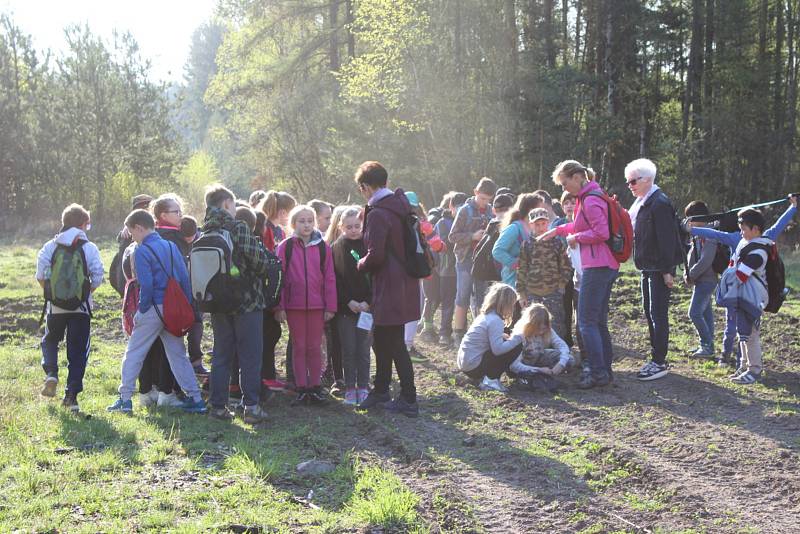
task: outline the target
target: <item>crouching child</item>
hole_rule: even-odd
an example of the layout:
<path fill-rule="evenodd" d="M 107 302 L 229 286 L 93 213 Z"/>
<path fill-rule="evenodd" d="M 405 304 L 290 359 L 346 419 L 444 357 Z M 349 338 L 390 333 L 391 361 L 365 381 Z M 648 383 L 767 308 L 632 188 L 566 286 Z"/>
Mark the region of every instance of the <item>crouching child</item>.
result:
<path fill-rule="evenodd" d="M 189 303 L 192 297 L 187 270 L 182 255 L 174 243 L 165 240 L 155 230 L 155 222 L 151 214 L 145 210 L 137 209 L 130 213 L 124 222 L 137 246 L 133 255 L 139 287 L 139 299 L 138 310 L 134 317 L 134 324 L 122 364 L 121 381 L 118 400 L 107 408 L 110 412 L 132 413 L 132 397 L 135 391 L 136 381 L 148 352 L 154 341 L 158 338 L 162 341 L 170 367 L 176 380 L 187 396 L 181 407 L 187 413 L 206 413 L 206 406 L 202 399 L 192 366 L 188 359 L 183 339 L 168 332 L 162 319 L 165 293 L 170 278 L 176 278 Z"/>

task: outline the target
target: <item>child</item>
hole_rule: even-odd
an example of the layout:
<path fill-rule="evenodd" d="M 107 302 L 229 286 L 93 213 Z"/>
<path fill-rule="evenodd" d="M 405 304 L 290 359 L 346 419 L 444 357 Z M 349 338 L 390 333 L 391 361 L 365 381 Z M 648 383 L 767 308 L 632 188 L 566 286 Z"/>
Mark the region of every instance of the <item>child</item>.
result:
<path fill-rule="evenodd" d="M 195 218 L 189 215 L 185 215 L 181 218 L 180 227 L 180 231 L 186 243 L 190 245 L 196 240 L 199 234 L 197 222 Z"/>
<path fill-rule="evenodd" d="M 267 413 L 258 405 L 261 397 L 262 331 L 264 310 L 266 306 L 263 281 L 268 271 L 268 259 L 263 245 L 246 224 L 235 220 L 236 210 L 235 198 L 232 192 L 221 184 L 214 184 L 207 188 L 205 197 L 206 213 L 203 229 L 204 233 L 224 230 L 228 232 L 233 246 L 232 259 L 240 274 L 243 289 L 241 302 L 233 313 L 211 313 L 214 342 L 210 383 L 210 415 L 216 419 L 229 420 L 233 417 L 228 407 L 231 367 L 234 355 L 238 356 L 240 370 L 239 377 L 245 423 L 256 424 L 266 419 Z"/>
<path fill-rule="evenodd" d="M 298 394 L 294 404 L 312 403 L 319 404 L 325 401 L 321 388 L 322 355 L 321 347 L 324 324 L 334 316 L 336 309 L 336 281 L 331 250 L 315 227 L 315 213 L 309 206 L 299 205 L 294 208 L 288 218 L 294 234 L 278 246 L 278 255 L 283 265 L 285 280 L 280 304 L 275 314 L 276 320 L 288 323 L 293 346 L 293 358 L 294 376 Z"/>
<path fill-rule="evenodd" d="M 749 385 L 754 383 L 760 379 L 762 368 L 761 354 L 750 354 L 747 342 L 755 326 L 759 324 L 761 315 L 768 302 L 768 294 L 766 282 L 766 266 L 770 250 L 774 242 L 761 236 L 766 221 L 760 211 L 752 208 L 748 208 L 739 212 L 738 221 L 743 238 L 738 244 L 733 255 L 730 267 L 722 274 L 717 295 L 717 302 L 730 310 L 728 315 L 736 315 L 736 332 L 738 336 L 741 355 L 741 364 L 738 373 L 730 379 L 735 383 Z"/>
<path fill-rule="evenodd" d="M 503 282 L 516 287 L 519 256 L 523 245 L 530 238 L 530 221 L 529 216 L 531 211 L 542 206 L 543 202 L 542 198 L 532 193 L 526 193 L 518 196 L 514 205 L 502 218 L 499 227 L 499 235 L 492 248 L 492 255 L 495 261 L 502 265 L 501 276 Z"/>
<path fill-rule="evenodd" d="M 514 334 L 523 338 L 522 352 L 516 360 L 510 366 L 511 371 L 518 374 L 537 373 L 556 375 L 564 371 L 574 363 L 568 345 L 562 340 L 551 326 L 551 316 L 546 307 L 541 304 L 535 303 L 523 310 L 521 318 L 514 327 Z"/>
<path fill-rule="evenodd" d="M 46 329 L 41 342 L 42 356 L 42 366 L 46 376 L 41 394 L 48 397 L 55 396 L 58 383 L 58 346 L 66 334 L 67 342 L 68 376 L 62 405 L 74 413 L 79 411 L 77 397 L 83 388 L 83 381 L 90 345 L 90 330 L 92 301 L 91 293 L 103 283 L 104 271 L 97 246 L 88 240 L 86 233 L 91 227 L 90 213 L 79 204 L 71 204 L 64 209 L 61 216 L 62 228 L 54 238 L 43 245 L 37 256 L 36 279 L 45 290 L 46 304 Z M 80 287 L 80 294 L 63 290 L 71 287 Z M 63 301 L 64 307 L 57 306 L 52 300 Z M 78 267 L 69 257 L 82 264 Z M 87 271 L 89 276 L 87 281 L 84 276 Z"/>
<path fill-rule="evenodd" d="M 344 403 L 348 405 L 356 405 L 365 400 L 369 392 L 370 368 L 370 332 L 356 327 L 361 312 L 368 312 L 371 299 L 371 290 L 368 277 L 357 270 L 357 262 L 367 254 L 362 235 L 361 209 L 357 206 L 348 206 L 341 209 L 337 223 L 341 236 L 332 244 L 332 251 L 336 280 L 338 308 L 335 320 L 341 344 L 345 384 Z"/>
<path fill-rule="evenodd" d="M 200 378 L 206 379 L 209 373 L 203 364 L 203 354 L 201 345 L 204 329 L 202 318 L 204 316 L 197 310 L 199 319 L 187 335 L 187 343 L 190 360 L 196 375 Z M 185 242 L 190 246 L 199 236 L 198 226 L 195 218 L 185 214 L 181 219 L 180 228 L 180 232 Z"/>
<path fill-rule="evenodd" d="M 446 196 L 447 202 L 441 218 L 436 224 L 434 230 L 444 244 L 443 250 L 439 253 L 436 268 L 439 278 L 439 302 L 441 310 L 440 316 L 439 345 L 450 348 L 453 343 L 453 320 L 457 282 L 456 276 L 454 248 L 449 239 L 449 234 L 452 227 L 455 214 L 467 199 L 466 194 L 458 192 L 452 192 Z M 430 317 L 431 325 L 433 321 L 432 313 Z M 427 315 L 424 321 L 428 321 Z M 427 312 L 427 303 L 425 308 Z"/>
<path fill-rule="evenodd" d="M 187 270 L 180 253 L 174 244 L 163 239 L 155 230 L 155 222 L 151 214 L 144 210 L 134 210 L 126 219 L 125 224 L 137 246 L 134 253 L 134 261 L 139 288 L 139 305 L 122 364 L 121 383 L 119 387 L 119 397 L 115 403 L 107 408 L 110 412 L 132 413 L 132 398 L 136 381 L 148 352 L 157 338 L 161 339 L 172 371 L 179 385 L 185 392 L 187 397 L 180 407 L 188 413 L 205 413 L 206 409 L 182 339 L 171 334 L 165 329 L 160 313 L 169 276 L 175 276 L 187 298 L 191 303 L 191 291 Z M 166 273 L 166 268 L 171 268 L 173 273 Z"/>
<path fill-rule="evenodd" d="M 573 271 L 572 275 L 565 288 L 563 301 L 565 333 L 564 341 L 573 348 L 576 340 L 581 356 L 581 360 L 585 362 L 582 336 L 577 324 L 577 308 L 582 270 L 580 250 L 576 242 L 575 246 L 567 246 L 566 251 Z M 564 191 L 561 197 L 559 205 L 565 214 L 550 223 L 550 228 L 553 229 L 573 221 L 578 198 L 568 191 Z M 575 325 L 575 339 L 572 335 L 573 321 Z M 566 245 L 566 238 L 558 237 L 562 242 Z"/>
<path fill-rule="evenodd" d="M 522 296 L 523 306 L 534 302 L 543 304 L 551 314 L 553 328 L 563 340 L 565 329 L 563 302 L 564 288 L 573 274 L 565 253 L 565 246 L 559 239 L 544 241 L 530 239 L 523 245 L 519 260 L 517 288 Z M 550 224 L 548 211 L 543 208 L 536 208 L 531 213 L 531 222 L 534 236 L 538 237 L 546 233 Z"/>
<path fill-rule="evenodd" d="M 307 205 L 312 208 L 315 214 L 317 229 L 322 235 L 326 234 L 330 226 L 331 222 L 333 207 L 330 203 L 318 199 L 310 200 Z"/>
<path fill-rule="evenodd" d="M 508 336 L 504 330 L 510 325 L 518 297 L 517 293 L 511 286 L 501 283 L 495 283 L 489 290 L 483 302 L 480 312 L 464 336 L 458 350 L 457 361 L 458 368 L 473 380 L 482 380 L 479 386 L 481 390 L 507 391 L 500 381 L 501 376 L 518 357 L 522 350 L 522 337 L 518 335 Z"/>
<path fill-rule="evenodd" d="M 289 193 L 270 190 L 264 194 L 258 208 L 266 217 L 262 239 L 263 245 L 267 251 L 275 253 L 277 247 L 286 237 L 285 229 L 288 224 L 289 213 L 296 205 L 296 201 Z M 263 347 L 261 376 L 263 385 L 274 391 L 282 391 L 287 388 L 286 382 L 278 380 L 275 363 L 275 349 L 282 335 L 282 329 L 280 323 L 275 319 L 274 310 L 268 310 L 263 315 Z M 287 342 L 286 365 L 286 377 L 288 382 L 294 382 L 291 360 L 291 353 Z"/>
<path fill-rule="evenodd" d="M 331 384 L 329 394 L 338 398 L 344 397 L 346 389 L 343 362 L 342 347 L 337 323 L 338 321 L 336 315 L 332 320 L 325 323 L 324 332 L 324 345 L 323 354 L 325 358 L 325 363 L 323 373 L 323 383 Z M 333 209 L 330 223 L 325 234 L 325 241 L 331 248 L 341 234 L 340 224 L 343 212 L 348 206 L 338 206 Z"/>
<path fill-rule="evenodd" d="M 735 339 L 737 319 L 733 308 L 726 308 L 726 324 L 723 339 L 723 350 L 721 355 L 718 359 L 718 365 L 723 366 L 731 365 Z M 733 252 L 742 238 L 742 232 L 723 232 L 715 229 L 693 226 L 689 229 L 692 236 L 715 240 L 730 247 Z M 791 204 L 774 225 L 762 233 L 765 238 L 775 241 L 780 234 L 791 221 L 797 209 L 797 197 L 790 195 L 789 199 Z M 748 350 L 752 358 L 760 360 L 761 350 L 758 324 L 751 335 L 748 344 Z M 737 375 L 741 363 L 737 361 Z"/>
<path fill-rule="evenodd" d="M 717 285 L 717 275 L 712 266 L 717 250 L 717 243 L 713 240 L 696 237 L 692 237 L 684 272 L 684 282 L 693 288 L 688 315 L 695 327 L 699 338 L 699 348 L 693 352 L 693 357 L 711 357 L 715 355 L 714 344 L 714 316 L 711 302 L 713 293 Z M 687 217 L 707 215 L 711 212 L 705 202 L 694 200 L 687 205 L 684 212 Z M 697 226 L 701 227 L 706 226 L 706 222 L 697 222 L 690 220 L 689 227 Z"/>

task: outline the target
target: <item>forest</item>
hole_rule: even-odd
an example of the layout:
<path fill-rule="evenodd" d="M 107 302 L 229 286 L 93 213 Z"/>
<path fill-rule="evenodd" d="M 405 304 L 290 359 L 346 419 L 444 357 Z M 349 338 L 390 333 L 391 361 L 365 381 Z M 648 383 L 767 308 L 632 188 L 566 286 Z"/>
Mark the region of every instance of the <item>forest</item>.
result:
<path fill-rule="evenodd" d="M 72 199 L 88 206 L 96 221 L 118 220 L 134 193 L 176 191 L 198 212 L 203 186 L 219 179 L 243 195 L 256 188 L 281 188 L 303 199 L 321 197 L 340 202 L 353 195 L 352 173 L 359 162 L 375 158 L 385 163 L 394 184 L 417 191 L 428 206 L 450 189 L 468 190 L 481 175 L 518 190 L 548 189 L 557 194 L 549 176 L 556 162 L 572 157 L 594 167 L 602 184 L 630 201 L 621 173 L 627 161 L 644 155 L 659 164 L 660 183 L 678 203 L 703 197 L 716 209 L 776 198 L 797 187 L 799 1 L 793 0 L 220 0 L 212 18 L 195 31 L 181 83 L 153 82 L 148 59 L 140 55 L 133 35 L 121 33 L 108 43 L 80 25 L 65 28 L 69 46 L 65 53 L 34 49 L 31 38 L 6 14 L 0 21 L 0 194 L 0 232 L 52 228 L 51 216 Z"/>

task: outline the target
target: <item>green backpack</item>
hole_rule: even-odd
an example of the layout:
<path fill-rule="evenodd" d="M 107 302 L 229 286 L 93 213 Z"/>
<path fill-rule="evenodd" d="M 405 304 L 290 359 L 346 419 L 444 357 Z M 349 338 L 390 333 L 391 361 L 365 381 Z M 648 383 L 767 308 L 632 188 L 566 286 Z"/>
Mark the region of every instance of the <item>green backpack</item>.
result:
<path fill-rule="evenodd" d="M 81 304 L 88 301 L 91 285 L 85 255 L 83 249 L 84 240 L 78 240 L 70 246 L 58 244 L 51 259 L 50 277 L 45 280 L 44 294 L 45 300 L 60 308 L 67 310 L 76 310 L 80 308 Z"/>

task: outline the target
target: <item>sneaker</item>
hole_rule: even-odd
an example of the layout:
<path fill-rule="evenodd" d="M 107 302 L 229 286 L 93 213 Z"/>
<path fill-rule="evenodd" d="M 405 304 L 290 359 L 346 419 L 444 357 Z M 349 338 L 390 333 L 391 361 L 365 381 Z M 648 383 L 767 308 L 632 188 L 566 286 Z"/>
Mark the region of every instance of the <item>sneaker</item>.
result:
<path fill-rule="evenodd" d="M 40 392 L 42 396 L 49 397 L 53 397 L 55 396 L 58 384 L 58 378 L 53 376 L 48 376 L 45 380 L 42 388 Z"/>
<path fill-rule="evenodd" d="M 258 424 L 266 421 L 267 417 L 267 412 L 261 408 L 258 404 L 251 406 L 244 406 L 244 412 L 243 419 L 245 423 L 250 424 Z"/>
<path fill-rule="evenodd" d="M 327 397 L 320 386 L 318 386 L 313 388 L 307 392 L 308 398 L 310 403 L 316 405 L 320 405 L 324 404 L 328 401 Z"/>
<path fill-rule="evenodd" d="M 336 380 L 332 386 L 329 392 L 330 395 L 337 398 L 342 398 L 345 393 L 345 383 L 341 380 Z"/>
<path fill-rule="evenodd" d="M 735 362 L 731 354 L 722 353 L 717 360 L 717 365 L 720 367 L 727 367 L 734 366 Z"/>
<path fill-rule="evenodd" d="M 353 406 L 358 404 L 359 400 L 358 399 L 358 391 L 354 388 L 347 388 L 344 395 L 344 399 L 343 404 Z"/>
<path fill-rule="evenodd" d="M 62 402 L 62 406 L 68 410 L 73 413 L 79 413 L 79 406 L 77 400 L 77 396 L 73 394 L 67 393 L 64 398 Z"/>
<path fill-rule="evenodd" d="M 732 374 L 728 375 L 728 378 L 733 379 L 747 372 L 747 369 L 744 367 L 738 367 Z"/>
<path fill-rule="evenodd" d="M 298 394 L 296 398 L 291 402 L 291 406 L 298 406 L 310 404 L 310 399 L 307 391 L 302 388 L 298 388 Z"/>
<path fill-rule="evenodd" d="M 387 402 L 391 401 L 391 395 L 387 392 L 379 393 L 373 390 L 368 393 L 367 397 L 358 405 L 358 409 L 369 409 L 377 406 L 381 407 Z"/>
<path fill-rule="evenodd" d="M 357 394 L 357 404 L 361 404 L 368 397 L 369 393 L 369 389 L 367 388 L 357 388 L 356 392 Z"/>
<path fill-rule="evenodd" d="M 438 344 L 443 347 L 450 348 L 453 344 L 453 340 L 452 335 L 441 335 Z"/>
<path fill-rule="evenodd" d="M 416 347 L 412 345 L 412 346 L 408 347 L 408 351 L 411 361 L 415 363 L 419 363 L 423 362 L 428 361 L 428 357 L 418 351 Z"/>
<path fill-rule="evenodd" d="M 180 408 L 184 408 L 184 401 L 178 398 L 174 392 L 167 394 L 163 392 L 158 392 L 157 405 L 159 407 Z"/>
<path fill-rule="evenodd" d="M 504 393 L 509 390 L 501 383 L 500 379 L 490 379 L 485 376 L 482 381 L 480 385 L 478 386 L 480 390 L 485 391 L 498 391 Z"/>
<path fill-rule="evenodd" d="M 131 399 L 124 401 L 120 398 L 118 398 L 115 403 L 108 407 L 107 406 L 107 411 L 112 412 L 116 412 L 128 414 L 132 414 L 132 403 Z"/>
<path fill-rule="evenodd" d="M 212 418 L 225 421 L 229 421 L 233 419 L 234 415 L 227 407 L 216 408 L 212 408 L 208 410 L 208 415 Z"/>
<path fill-rule="evenodd" d="M 187 398 L 181 403 L 180 407 L 184 412 L 189 413 L 203 414 L 207 413 L 207 407 L 204 401 L 200 397 L 196 400 L 191 398 Z"/>
<path fill-rule="evenodd" d="M 648 381 L 658 379 L 665 376 L 668 372 L 668 364 L 661 365 L 651 361 L 643 365 L 643 366 L 637 375 L 637 379 L 644 381 Z"/>
<path fill-rule="evenodd" d="M 146 408 L 152 406 L 157 405 L 158 400 L 159 392 L 154 386 L 148 393 L 139 393 L 139 403 L 142 408 Z"/>
<path fill-rule="evenodd" d="M 438 340 L 438 335 L 436 331 L 432 328 L 424 328 L 419 337 L 421 341 L 429 343 L 434 343 Z"/>
<path fill-rule="evenodd" d="M 206 369 L 201 361 L 200 363 L 193 365 L 194 374 L 199 378 L 204 378 L 208 376 L 209 376 L 210 372 Z"/>
<path fill-rule="evenodd" d="M 692 357 L 699 358 L 703 358 L 714 357 L 714 350 L 704 346 L 700 346 L 692 353 Z"/>
<path fill-rule="evenodd" d="M 416 402 L 410 403 L 401 396 L 400 394 L 396 399 L 386 402 L 383 406 L 386 411 L 401 414 L 407 417 L 416 418 L 419 413 L 418 403 Z"/>
<path fill-rule="evenodd" d="M 751 385 L 759 381 L 760 375 L 755 374 L 748 371 L 746 371 L 738 376 L 731 378 L 731 382 L 738 384 L 745 385 Z"/>
<path fill-rule="evenodd" d="M 271 390 L 276 391 L 282 391 L 286 390 L 287 385 L 285 382 L 275 379 L 262 379 L 262 385 Z"/>
<path fill-rule="evenodd" d="M 602 387 L 610 384 L 612 381 L 611 377 L 606 373 L 599 375 L 595 375 L 587 368 L 585 368 L 582 373 L 579 381 L 577 385 L 578 389 L 589 389 L 597 387 Z"/>
<path fill-rule="evenodd" d="M 460 347 L 460 345 L 463 339 L 464 335 L 464 333 L 460 332 L 454 332 L 452 338 L 452 342 L 455 347 Z"/>

